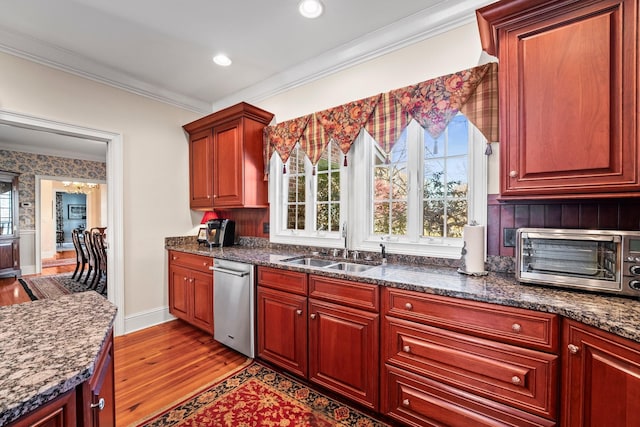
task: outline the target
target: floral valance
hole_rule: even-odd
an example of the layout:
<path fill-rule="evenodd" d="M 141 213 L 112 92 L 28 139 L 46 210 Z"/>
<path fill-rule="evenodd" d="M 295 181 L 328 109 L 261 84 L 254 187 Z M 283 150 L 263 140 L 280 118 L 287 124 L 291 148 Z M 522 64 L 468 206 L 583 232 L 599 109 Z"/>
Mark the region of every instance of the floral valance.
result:
<path fill-rule="evenodd" d="M 286 163 L 297 141 L 314 166 L 331 140 L 337 142 L 345 157 L 357 136 L 363 128 L 367 131 L 388 155 L 393 146 L 411 119 L 415 119 L 433 138 L 437 138 L 445 129 L 450 121 L 458 112 L 462 112 L 481 132 L 489 143 L 498 141 L 498 105 L 497 62 L 476 67 L 349 103 L 265 128 L 265 166 L 275 150 Z M 490 155 L 490 145 L 486 152 Z"/>

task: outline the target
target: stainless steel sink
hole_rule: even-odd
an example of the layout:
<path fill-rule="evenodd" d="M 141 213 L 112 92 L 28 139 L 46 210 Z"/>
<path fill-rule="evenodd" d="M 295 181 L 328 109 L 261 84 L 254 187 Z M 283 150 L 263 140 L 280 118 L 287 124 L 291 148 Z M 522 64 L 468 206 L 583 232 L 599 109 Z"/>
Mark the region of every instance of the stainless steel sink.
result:
<path fill-rule="evenodd" d="M 324 259 L 319 258 L 305 257 L 301 258 L 298 257 L 281 260 L 284 262 L 291 264 L 302 265 L 312 267 L 317 267 L 338 270 L 351 273 L 357 273 L 362 272 L 374 267 L 375 266 L 369 265 L 361 264 Z"/>
<path fill-rule="evenodd" d="M 315 267 L 325 267 L 335 263 L 337 261 L 315 258 L 306 257 L 308 258 L 297 258 L 285 259 L 281 261 L 293 264 L 310 266 Z"/>
<path fill-rule="evenodd" d="M 351 263 L 345 262 L 340 262 L 327 266 L 326 268 L 334 269 L 353 273 L 357 273 L 365 271 L 374 267 L 370 265 Z"/>

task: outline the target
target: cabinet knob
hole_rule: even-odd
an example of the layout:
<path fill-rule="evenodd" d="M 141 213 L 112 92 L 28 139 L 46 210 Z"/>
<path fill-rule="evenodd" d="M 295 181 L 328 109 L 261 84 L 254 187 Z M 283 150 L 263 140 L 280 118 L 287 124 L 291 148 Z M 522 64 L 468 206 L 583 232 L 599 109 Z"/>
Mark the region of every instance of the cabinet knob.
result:
<path fill-rule="evenodd" d="M 572 354 L 577 354 L 579 351 L 579 347 L 573 344 L 569 344 L 568 347 L 569 352 Z"/>
<path fill-rule="evenodd" d="M 98 401 L 97 403 L 94 403 L 90 405 L 91 410 L 92 409 L 96 409 L 96 408 L 100 411 L 102 411 L 104 409 L 105 405 L 105 400 L 102 396 Z"/>
<path fill-rule="evenodd" d="M 411 349 L 410 346 L 406 345 L 404 346 L 403 346 L 402 350 L 407 353 L 411 353 Z"/>
<path fill-rule="evenodd" d="M 412 310 L 413 308 L 412 304 L 409 302 L 408 301 L 405 305 L 405 308 L 408 310 Z"/>
<path fill-rule="evenodd" d="M 310 317 L 311 319 L 315 319 L 316 318 L 316 314 L 311 314 Z"/>
<path fill-rule="evenodd" d="M 182 279 L 185 281 L 189 280 L 188 279 L 186 276 Z"/>
<path fill-rule="evenodd" d="M 403 399 L 402 401 L 402 405 L 405 407 L 409 407 L 410 406 L 410 402 L 409 399 Z"/>
<path fill-rule="evenodd" d="M 172 259 L 173 260 L 177 260 L 177 256 L 173 256 Z"/>
<path fill-rule="evenodd" d="M 513 170 L 509 172 L 509 176 L 512 178 L 516 178 L 518 176 L 518 172 L 514 170 Z"/>
<path fill-rule="evenodd" d="M 302 315 L 302 311 L 301 309 L 297 309 L 296 312 L 297 315 Z"/>
<path fill-rule="evenodd" d="M 209 199 L 212 197 L 209 195 L 207 195 L 206 198 Z"/>
<path fill-rule="evenodd" d="M 520 333 L 522 329 L 521 325 L 517 323 L 514 323 L 512 326 L 512 331 L 518 333 Z"/>
<path fill-rule="evenodd" d="M 517 376 L 513 376 L 511 379 L 511 382 L 515 385 L 519 385 L 521 383 L 521 379 Z"/>

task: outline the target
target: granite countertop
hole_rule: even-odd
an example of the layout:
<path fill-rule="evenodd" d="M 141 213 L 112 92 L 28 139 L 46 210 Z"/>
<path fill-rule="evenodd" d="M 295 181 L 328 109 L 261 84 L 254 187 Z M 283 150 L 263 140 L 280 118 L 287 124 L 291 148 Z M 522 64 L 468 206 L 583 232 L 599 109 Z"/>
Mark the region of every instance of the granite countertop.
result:
<path fill-rule="evenodd" d="M 166 249 L 175 250 L 218 258 L 339 278 L 433 294 L 558 314 L 635 341 L 640 342 L 640 303 L 637 299 L 621 297 L 517 283 L 514 274 L 500 273 L 490 273 L 485 276 L 470 276 L 458 273 L 456 269 L 449 267 L 392 263 L 385 265 L 377 265 L 361 273 L 347 273 L 319 267 L 302 266 L 283 262 L 284 259 L 305 255 L 302 251 L 256 247 L 233 246 L 222 248 L 210 248 L 192 243 L 181 242 L 173 244 L 167 242 Z"/>
<path fill-rule="evenodd" d="M 93 374 L 97 356 L 113 324 L 117 309 L 114 305 L 94 291 L 66 295 L 55 299 L 46 299 L 15 305 L 0 307 L 0 427 L 33 410 L 82 383 Z"/>

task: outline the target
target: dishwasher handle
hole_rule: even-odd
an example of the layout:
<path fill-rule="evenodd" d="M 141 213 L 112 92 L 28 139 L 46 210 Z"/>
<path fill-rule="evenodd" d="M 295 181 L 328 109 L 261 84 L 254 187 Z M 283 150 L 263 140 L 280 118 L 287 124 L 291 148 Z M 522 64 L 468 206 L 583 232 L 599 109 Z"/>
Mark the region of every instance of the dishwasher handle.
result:
<path fill-rule="evenodd" d="M 249 272 L 238 271 L 214 266 L 209 267 L 209 269 L 215 272 L 218 272 L 233 275 L 239 277 L 243 277 L 250 274 Z"/>

